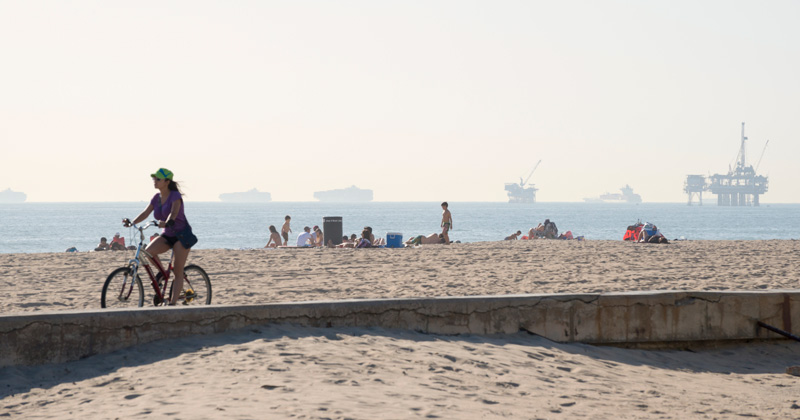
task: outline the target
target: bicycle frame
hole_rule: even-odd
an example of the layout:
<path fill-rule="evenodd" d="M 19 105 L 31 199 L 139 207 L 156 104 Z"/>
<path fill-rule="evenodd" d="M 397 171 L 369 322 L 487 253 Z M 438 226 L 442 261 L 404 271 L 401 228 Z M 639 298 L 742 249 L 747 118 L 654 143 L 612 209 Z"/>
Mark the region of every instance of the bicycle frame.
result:
<path fill-rule="evenodd" d="M 167 269 L 165 270 L 159 259 L 155 258 L 144 249 L 144 230 L 153 225 L 157 226 L 157 222 L 153 221 L 143 226 L 139 227 L 132 225 L 135 229 L 139 230 L 140 238 L 134 257 L 129 261 L 129 265 L 132 269 L 134 278 L 138 274 L 141 263 L 141 255 L 143 255 L 155 264 L 164 281 L 163 285 L 163 289 L 159 289 L 158 282 L 156 279 L 157 275 L 153 270 L 148 263 L 144 263 L 144 268 L 150 279 L 154 292 L 161 302 L 165 302 L 170 296 L 166 296 L 170 278 L 170 273 L 172 270 L 172 263 L 173 255 L 170 256 L 170 262 Z"/>

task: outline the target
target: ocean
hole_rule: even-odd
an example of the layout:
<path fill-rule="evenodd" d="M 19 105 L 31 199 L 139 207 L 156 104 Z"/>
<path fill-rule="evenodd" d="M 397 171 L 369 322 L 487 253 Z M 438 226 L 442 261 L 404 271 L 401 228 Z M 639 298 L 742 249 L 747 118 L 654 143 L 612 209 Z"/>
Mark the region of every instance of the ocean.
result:
<path fill-rule="evenodd" d="M 639 221 L 655 223 L 668 239 L 720 240 L 800 239 L 800 204 L 763 204 L 759 207 L 719 207 L 715 205 L 689 206 L 684 203 L 611 204 L 607 203 L 548 203 L 516 204 L 497 202 L 451 202 L 450 207 L 454 222 L 451 240 L 465 242 L 490 241 L 500 240 L 518 230 L 526 234 L 529 229 L 548 218 L 557 224 L 559 231 L 572 231 L 575 236 L 583 236 L 588 240 L 621 240 L 627 226 Z M 199 239 L 197 249 L 243 249 L 264 247 L 268 238 L 268 225 L 273 224 L 280 230 L 285 215 L 292 215 L 290 245 L 304 226 L 322 225 L 323 217 L 342 216 L 344 234 L 359 233 L 364 226 L 371 226 L 376 236 L 382 236 L 389 232 L 399 232 L 406 238 L 440 231 L 441 210 L 440 203 L 416 202 L 381 202 L 359 203 L 280 202 L 260 203 L 186 202 L 186 215 Z M 0 253 L 64 252 L 68 248 L 74 247 L 81 251 L 91 251 L 103 236 L 110 239 L 116 231 L 126 238 L 126 244 L 133 244 L 133 230 L 121 227 L 121 219 L 127 217 L 132 219 L 146 207 L 146 202 L 130 203 L 38 203 L 0 204 Z"/>

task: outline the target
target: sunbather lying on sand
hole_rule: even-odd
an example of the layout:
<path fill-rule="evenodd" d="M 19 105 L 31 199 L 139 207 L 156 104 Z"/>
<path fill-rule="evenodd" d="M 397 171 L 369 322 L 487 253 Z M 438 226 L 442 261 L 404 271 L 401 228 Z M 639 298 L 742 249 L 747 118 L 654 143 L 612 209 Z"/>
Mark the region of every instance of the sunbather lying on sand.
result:
<path fill-rule="evenodd" d="M 335 246 L 338 248 L 355 248 L 356 244 L 356 239 L 355 235 L 352 235 L 352 239 L 348 238 L 349 237 L 345 234 L 342 238 L 342 243 L 338 245 Z"/>
<path fill-rule="evenodd" d="M 421 235 L 412 238 L 405 242 L 406 246 L 411 246 L 427 244 L 440 244 L 445 243 L 445 239 L 441 233 L 433 233 L 427 236 Z"/>

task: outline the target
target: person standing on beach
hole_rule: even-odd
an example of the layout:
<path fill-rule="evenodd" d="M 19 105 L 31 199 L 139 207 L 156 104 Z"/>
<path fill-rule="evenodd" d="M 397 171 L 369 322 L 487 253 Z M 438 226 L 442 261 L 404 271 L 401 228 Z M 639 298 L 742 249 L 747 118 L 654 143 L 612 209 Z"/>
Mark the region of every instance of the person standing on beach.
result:
<path fill-rule="evenodd" d="M 448 203 L 444 201 L 441 205 L 443 210 L 442 217 L 441 225 L 442 229 L 442 235 L 444 239 L 444 244 L 450 244 L 449 234 L 448 233 L 453 227 L 453 222 L 451 213 L 448 208 Z"/>
<path fill-rule="evenodd" d="M 282 227 L 281 230 L 281 234 L 283 238 L 283 245 L 287 247 L 288 243 L 289 233 L 291 233 L 290 224 L 291 218 L 288 214 L 285 217 L 285 222 Z"/>
<path fill-rule="evenodd" d="M 184 213 L 184 207 L 181 193 L 177 182 L 173 181 L 173 173 L 165 168 L 161 168 L 151 175 L 154 187 L 160 191 L 153 196 L 149 205 L 132 222 L 128 219 L 123 219 L 123 225 L 127 227 L 141 222 L 154 212 L 154 216 L 159 222 L 159 227 L 163 228 L 162 234 L 150 242 L 146 249 L 148 254 L 153 255 L 153 259 L 158 259 L 158 255 L 173 248 L 173 264 L 174 282 L 169 305 L 174 305 L 178 299 L 183 289 L 184 277 L 184 269 L 191 247 L 197 243 L 197 238 L 193 233 Z"/>

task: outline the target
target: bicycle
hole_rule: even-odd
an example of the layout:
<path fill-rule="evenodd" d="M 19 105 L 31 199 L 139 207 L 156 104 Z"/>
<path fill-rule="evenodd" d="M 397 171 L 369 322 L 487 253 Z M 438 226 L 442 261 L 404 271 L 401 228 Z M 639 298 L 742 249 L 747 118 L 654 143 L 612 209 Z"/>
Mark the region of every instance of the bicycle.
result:
<path fill-rule="evenodd" d="M 101 303 L 101 308 L 118 307 L 142 307 L 144 303 L 144 287 L 139 273 L 142 266 L 149 277 L 155 294 L 153 298 L 154 306 L 165 305 L 171 301 L 172 288 L 168 288 L 170 275 L 173 271 L 171 255 L 169 267 L 165 270 L 162 264 L 144 249 L 144 230 L 152 226 L 158 226 L 158 222 L 154 220 L 142 226 L 131 225 L 139 232 L 139 242 L 134 257 L 129 261 L 128 265 L 114 270 L 107 278 L 102 288 Z M 192 264 L 184 267 L 184 285 L 178 300 L 184 305 L 211 304 L 212 292 L 210 279 L 204 270 L 199 266 Z M 154 271 L 151 265 L 155 265 L 158 272 Z M 142 254 L 147 258 L 142 261 Z"/>

